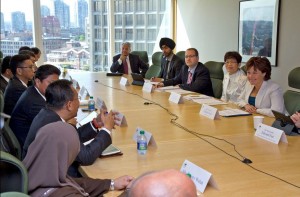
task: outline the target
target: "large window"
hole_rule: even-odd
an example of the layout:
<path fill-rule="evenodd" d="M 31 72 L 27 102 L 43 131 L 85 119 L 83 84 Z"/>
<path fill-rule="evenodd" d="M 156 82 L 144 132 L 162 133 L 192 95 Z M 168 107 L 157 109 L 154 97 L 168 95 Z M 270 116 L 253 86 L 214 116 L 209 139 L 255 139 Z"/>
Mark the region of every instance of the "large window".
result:
<path fill-rule="evenodd" d="M 47 63 L 51 63 L 60 67 L 96 71 L 108 70 L 112 62 L 112 57 L 120 52 L 121 44 L 126 41 L 132 42 L 132 50 L 143 50 L 148 52 L 149 58 L 156 51 L 161 49 L 157 48 L 160 37 L 171 37 L 171 6 L 172 0 L 25 0 L 6 0 L 1 2 L 1 50 L 5 55 L 14 55 L 18 53 L 18 49 L 22 46 L 27 46 L 31 47 L 36 46 L 41 49 L 42 55 L 39 64 Z"/>

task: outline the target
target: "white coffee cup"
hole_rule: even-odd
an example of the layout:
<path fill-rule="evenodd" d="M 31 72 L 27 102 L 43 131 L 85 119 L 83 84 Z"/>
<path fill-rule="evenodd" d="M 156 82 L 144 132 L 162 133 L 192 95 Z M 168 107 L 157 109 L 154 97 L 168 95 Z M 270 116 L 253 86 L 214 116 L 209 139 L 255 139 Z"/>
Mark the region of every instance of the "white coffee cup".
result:
<path fill-rule="evenodd" d="M 257 128 L 260 123 L 263 123 L 264 117 L 262 116 L 253 116 L 254 128 L 254 129 L 258 129 Z"/>

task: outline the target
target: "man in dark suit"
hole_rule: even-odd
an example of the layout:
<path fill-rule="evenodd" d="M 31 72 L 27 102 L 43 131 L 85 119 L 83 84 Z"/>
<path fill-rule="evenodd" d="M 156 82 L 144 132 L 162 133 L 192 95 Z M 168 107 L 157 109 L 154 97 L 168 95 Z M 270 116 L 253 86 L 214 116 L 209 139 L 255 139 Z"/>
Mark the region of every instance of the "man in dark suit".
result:
<path fill-rule="evenodd" d="M 45 95 L 46 99 L 46 107 L 42 109 L 34 119 L 32 123 L 27 137 L 23 149 L 23 155 L 23 159 L 27 153 L 28 147 L 34 140 L 40 128 L 50 123 L 58 121 L 68 121 L 75 117 L 77 113 L 79 106 L 78 94 L 76 90 L 73 86 L 71 81 L 64 80 L 59 80 L 52 83 L 47 87 Z M 101 111 L 101 120 L 99 116 L 91 122 L 84 125 L 77 129 L 81 144 L 80 147 L 80 151 L 75 161 L 69 169 L 68 174 L 71 176 L 76 177 L 80 176 L 78 169 L 78 165 L 91 165 L 112 142 L 111 137 L 111 131 L 115 125 L 114 118 L 115 113 L 111 112 L 107 114 Z M 82 144 L 90 139 L 95 138 L 92 142 L 86 145 Z"/>
<path fill-rule="evenodd" d="M 10 63 L 10 67 L 13 75 L 14 75 L 10 80 L 6 89 L 4 93 L 4 101 L 5 105 L 4 108 L 4 112 L 9 115 L 11 115 L 13 109 L 14 109 L 15 105 L 23 92 L 27 89 L 27 85 L 29 81 L 33 79 L 34 73 L 34 65 L 30 58 L 30 56 L 26 55 L 16 55 L 11 58 Z"/>
<path fill-rule="evenodd" d="M 173 49 L 174 49 L 176 45 L 174 41 L 172 39 L 168 38 L 161 38 L 159 45 L 163 53 L 163 56 L 161 62 L 161 72 L 159 77 L 164 79 L 165 80 L 171 79 L 175 77 L 179 74 L 181 69 L 184 64 L 180 58 L 173 53 Z"/>
<path fill-rule="evenodd" d="M 131 50 L 131 44 L 127 42 L 126 42 L 122 44 L 121 50 L 121 54 L 119 54 L 113 57 L 113 62 L 110 69 L 111 72 L 116 73 L 116 72 L 121 73 L 127 74 L 136 73 L 140 74 L 141 73 L 145 78 L 145 73 L 146 73 L 148 69 L 148 65 L 142 61 L 138 55 L 130 54 Z"/>
<path fill-rule="evenodd" d="M 7 57 L 3 58 L 1 65 L 1 69 L 0 82 L 0 90 L 4 93 L 5 90 L 8 84 L 9 80 L 9 79 L 13 77 L 13 75 L 10 68 L 9 64 L 10 62 L 11 56 L 5 56 Z"/>
<path fill-rule="evenodd" d="M 18 101 L 11 115 L 10 123 L 10 127 L 16 136 L 22 148 L 26 138 L 31 124 L 34 118 L 39 112 L 43 108 L 44 108 L 46 104 L 45 91 L 49 84 L 59 79 L 60 71 L 58 68 L 52 65 L 47 64 L 39 67 L 35 74 L 34 82 L 35 82 L 34 86 L 30 86 L 21 96 Z"/>
<path fill-rule="evenodd" d="M 210 96 L 214 96 L 209 71 L 200 61 L 199 63 L 199 57 L 197 49 L 193 48 L 190 48 L 186 50 L 185 55 L 185 61 L 186 65 L 183 66 L 180 73 L 175 78 L 167 80 L 158 84 L 158 87 L 167 86 L 171 86 L 179 85 L 180 88 L 191 91 L 196 92 Z"/>

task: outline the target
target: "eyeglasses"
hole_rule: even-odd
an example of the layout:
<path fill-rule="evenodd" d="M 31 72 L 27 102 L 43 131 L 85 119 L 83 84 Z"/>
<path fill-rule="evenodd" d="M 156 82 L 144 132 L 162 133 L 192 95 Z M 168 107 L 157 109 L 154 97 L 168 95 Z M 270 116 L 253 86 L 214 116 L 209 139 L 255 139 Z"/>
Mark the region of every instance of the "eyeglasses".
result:
<path fill-rule="evenodd" d="M 237 64 L 237 62 L 230 62 L 228 61 L 227 63 L 227 61 L 224 63 L 228 65 L 229 64 Z"/>
<path fill-rule="evenodd" d="M 192 58 L 198 56 L 196 55 L 186 55 L 185 58 Z"/>
<path fill-rule="evenodd" d="M 34 70 L 34 66 L 32 65 L 33 66 L 29 66 L 25 67 L 27 66 L 23 67 L 17 67 L 20 68 L 28 68 Z"/>

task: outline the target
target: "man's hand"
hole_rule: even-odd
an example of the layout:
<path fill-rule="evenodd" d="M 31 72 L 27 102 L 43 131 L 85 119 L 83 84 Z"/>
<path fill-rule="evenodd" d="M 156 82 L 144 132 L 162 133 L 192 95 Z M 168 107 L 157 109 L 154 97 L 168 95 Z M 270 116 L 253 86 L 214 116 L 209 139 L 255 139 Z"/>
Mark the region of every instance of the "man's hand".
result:
<path fill-rule="evenodd" d="M 131 183 L 134 178 L 135 177 L 133 177 L 126 175 L 115 179 L 114 182 L 114 186 L 116 190 L 120 190 L 124 189 Z"/>

